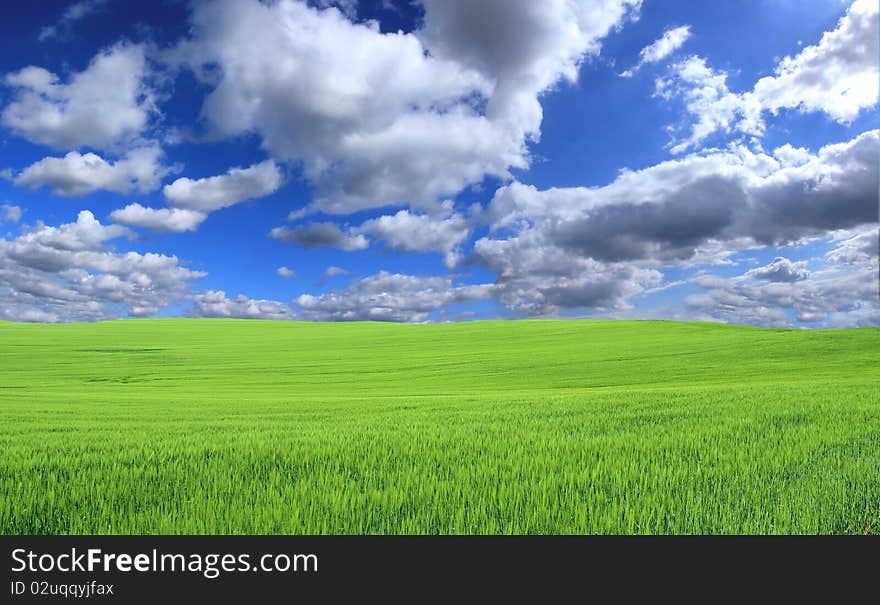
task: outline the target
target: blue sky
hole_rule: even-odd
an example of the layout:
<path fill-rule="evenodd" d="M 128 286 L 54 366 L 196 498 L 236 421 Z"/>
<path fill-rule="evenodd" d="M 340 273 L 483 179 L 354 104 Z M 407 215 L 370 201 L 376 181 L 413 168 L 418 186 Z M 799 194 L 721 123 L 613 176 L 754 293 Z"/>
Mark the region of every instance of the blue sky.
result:
<path fill-rule="evenodd" d="M 243 1 L 128 3 L 112 0 L 34 3 L 13 8 L 0 28 L 9 50 L 0 57 L 0 318 L 21 321 L 89 321 L 119 317 L 194 316 L 326 320 L 444 321 L 480 318 L 569 317 L 698 319 L 775 326 L 828 327 L 878 324 L 877 167 L 878 16 L 875 2 L 760 0 L 703 3 L 650 0 L 569 1 L 273 2 Z"/>

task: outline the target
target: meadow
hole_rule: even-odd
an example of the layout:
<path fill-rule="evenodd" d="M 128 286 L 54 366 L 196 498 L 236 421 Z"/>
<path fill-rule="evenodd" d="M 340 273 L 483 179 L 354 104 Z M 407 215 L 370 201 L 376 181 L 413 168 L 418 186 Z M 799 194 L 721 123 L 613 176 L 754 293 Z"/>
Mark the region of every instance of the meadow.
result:
<path fill-rule="evenodd" d="M 339 324 L 193 319 L 153 319 L 58 325 L 0 324 L 0 532 L 7 534 L 130 533 L 136 534 L 593 533 L 880 533 L 880 328 L 817 331 L 777 330 L 716 324 L 640 321 L 491 321 L 441 325 Z"/>

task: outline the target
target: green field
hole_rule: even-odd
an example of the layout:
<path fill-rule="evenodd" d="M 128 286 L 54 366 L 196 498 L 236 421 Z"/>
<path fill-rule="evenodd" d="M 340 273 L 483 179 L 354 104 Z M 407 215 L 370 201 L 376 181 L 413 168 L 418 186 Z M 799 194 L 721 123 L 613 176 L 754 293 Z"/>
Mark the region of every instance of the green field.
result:
<path fill-rule="evenodd" d="M 6 534 L 120 533 L 346 533 L 880 533 L 880 330 L 876 328 L 818 331 L 778 330 L 699 323 L 628 321 L 509 321 L 430 325 L 154 319 L 59 325 L 0 324 L 0 530 Z"/>

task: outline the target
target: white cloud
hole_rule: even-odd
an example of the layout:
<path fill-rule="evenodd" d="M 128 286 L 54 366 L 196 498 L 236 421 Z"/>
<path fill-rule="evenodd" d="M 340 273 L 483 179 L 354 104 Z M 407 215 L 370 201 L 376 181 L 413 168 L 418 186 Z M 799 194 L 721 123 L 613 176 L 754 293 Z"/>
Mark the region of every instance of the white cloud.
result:
<path fill-rule="evenodd" d="M 116 222 L 131 226 L 140 227 L 155 231 L 167 231 L 176 232 L 193 231 L 206 219 L 207 215 L 201 212 L 190 210 L 174 208 L 156 209 L 145 207 L 137 203 L 133 203 L 111 212 L 110 219 Z"/>
<path fill-rule="evenodd" d="M 800 53 L 792 57 L 785 57 L 778 65 L 773 76 L 764 77 L 757 82 L 752 93 L 765 111 L 775 113 L 784 108 L 807 112 L 823 112 L 841 123 L 851 122 L 861 110 L 877 104 L 880 81 L 880 52 L 878 18 L 878 3 L 874 0 L 855 0 L 834 31 L 824 33 L 818 44 L 803 48 Z"/>
<path fill-rule="evenodd" d="M 277 301 L 251 299 L 243 295 L 239 295 L 233 298 L 227 298 L 224 291 L 210 290 L 204 293 L 193 296 L 193 305 L 189 312 L 189 316 L 196 317 L 250 319 L 294 319 L 294 311 L 287 305 Z"/>
<path fill-rule="evenodd" d="M 162 178 L 174 169 L 161 165 L 162 150 L 157 145 L 150 145 L 129 150 L 123 157 L 113 162 L 109 162 L 98 155 L 90 152 L 83 154 L 73 150 L 62 157 L 46 157 L 22 170 L 14 179 L 15 185 L 35 188 L 48 185 L 58 195 L 69 197 L 79 197 L 101 189 L 123 194 L 135 191 L 145 194 L 158 188 Z"/>
<path fill-rule="evenodd" d="M 699 314 L 697 318 L 780 327 L 790 326 L 794 323 L 790 314 L 799 322 L 820 327 L 850 327 L 864 325 L 876 325 L 880 317 L 880 303 L 877 296 L 877 264 L 871 266 L 847 267 L 841 270 L 826 270 L 814 273 L 802 279 L 755 283 L 748 278 L 756 276 L 747 274 L 734 278 L 722 278 L 711 275 L 700 276 L 691 281 L 703 289 L 702 293 L 686 297 L 685 305 L 691 312 Z"/>
<path fill-rule="evenodd" d="M 234 167 L 228 170 L 226 174 L 200 179 L 180 178 L 163 188 L 164 195 L 172 207 L 207 212 L 230 206 L 246 200 L 269 195 L 278 189 L 283 184 L 283 177 L 277 165 L 270 159 L 247 168 Z"/>
<path fill-rule="evenodd" d="M 2 204 L 0 207 L 0 222 L 16 223 L 20 220 L 23 213 L 22 209 L 17 206 L 9 204 Z"/>
<path fill-rule="evenodd" d="M 292 228 L 280 227 L 273 228 L 270 233 L 272 238 L 303 246 L 306 250 L 325 246 L 337 248 L 348 251 L 352 251 L 365 249 L 370 246 L 367 239 L 363 234 L 354 233 L 350 230 L 344 232 L 339 226 L 332 222 L 314 222 L 305 226 L 301 225 Z"/>
<path fill-rule="evenodd" d="M 345 275 L 349 275 L 349 271 L 341 267 L 333 266 L 329 266 L 324 273 L 325 276 L 330 277 Z"/>
<path fill-rule="evenodd" d="M 542 191 L 517 183 L 499 189 L 485 214 L 494 230 L 541 227 L 551 233 L 558 242 L 578 242 L 573 248 L 601 259 L 688 259 L 700 245 L 715 237 L 730 242 L 743 237 L 764 245 L 788 243 L 802 238 L 876 221 L 878 131 L 868 131 L 845 143 L 827 145 L 798 165 L 783 165 L 773 157 L 738 146 L 725 150 L 692 155 L 637 171 L 623 170 L 611 184 L 596 188 L 561 188 Z"/>
<path fill-rule="evenodd" d="M 89 147 L 99 150 L 117 149 L 137 138 L 146 129 L 153 106 L 153 93 L 145 84 L 148 68 L 143 46 L 120 43 L 96 55 L 85 70 L 71 75 L 64 84 L 58 76 L 40 67 L 30 66 L 5 76 L 5 84 L 13 89 L 12 101 L 3 110 L 1 120 L 4 125 L 30 141 L 62 149 L 74 149 Z"/>
<path fill-rule="evenodd" d="M 826 254 L 826 259 L 829 263 L 849 265 L 876 262 L 880 251 L 880 243 L 878 243 L 878 225 L 870 225 L 860 229 L 847 230 L 833 234 L 838 244 Z"/>
<path fill-rule="evenodd" d="M 422 0 L 426 11 L 424 29 L 417 32 L 431 52 L 477 69 L 497 83 L 491 102 L 496 106 L 488 111 L 515 114 L 526 110 L 524 115 L 515 116 L 514 122 L 525 124 L 527 131 L 539 128 L 540 108 L 532 97 L 556 83 L 561 78 L 576 81 L 579 66 L 585 56 L 599 53 L 601 39 L 628 18 L 636 17 L 641 4 L 640 0 L 595 2 L 591 1 L 551 0 L 538 4 L 529 0 L 487 0 L 477 3 L 466 0 Z"/>
<path fill-rule="evenodd" d="M 796 148 L 789 144 L 786 144 L 777 148 L 773 152 L 773 156 L 784 166 L 799 166 L 805 164 L 811 159 L 811 155 L 808 149 L 804 148 Z"/>
<path fill-rule="evenodd" d="M 620 74 L 621 77 L 632 77 L 643 66 L 647 64 L 660 62 L 669 56 L 681 47 L 690 38 L 691 34 L 690 26 L 686 25 L 666 30 L 661 37 L 640 51 L 638 64 Z"/>
<path fill-rule="evenodd" d="M 65 35 L 77 21 L 101 9 L 106 4 L 107 0 L 81 0 L 68 6 L 56 23 L 52 25 L 43 27 L 37 38 L 41 41 Z"/>
<path fill-rule="evenodd" d="M 296 277 L 297 274 L 296 271 L 292 270 L 285 266 L 281 266 L 276 269 L 276 273 L 281 277 L 286 278 L 291 278 Z"/>
<path fill-rule="evenodd" d="M 773 75 L 759 79 L 751 91 L 733 93 L 727 88 L 726 73 L 708 67 L 704 58 L 693 56 L 673 67 L 673 78 L 657 80 L 657 95 L 668 98 L 679 94 L 684 100 L 688 111 L 695 119 L 688 135 L 674 142 L 671 152 L 680 153 L 700 144 L 710 135 L 717 131 L 729 132 L 734 131 L 759 136 L 765 131 L 764 113 L 776 114 L 785 109 L 806 113 L 822 112 L 839 123 L 850 123 L 864 109 L 876 106 L 880 84 L 880 62 L 876 59 L 880 55 L 878 5 L 874 0 L 856 0 L 832 31 L 824 33 L 818 44 L 804 47 L 797 55 L 786 57 L 779 62 Z"/>
<path fill-rule="evenodd" d="M 311 209 L 340 214 L 392 204 L 413 204 L 424 210 L 444 195 L 454 194 L 488 174 L 508 179 L 510 167 L 526 168 L 529 160 L 526 142 L 538 138 L 542 114 L 538 96 L 562 79 L 574 80 L 583 57 L 599 52 L 599 40 L 637 8 L 639 0 L 575 1 L 555 0 L 538 5 L 530 0 L 425 2 L 424 28 L 412 33 L 381 33 L 374 22 L 355 24 L 335 10 L 319 10 L 291 0 L 266 3 L 225 0 L 197 5 L 193 14 L 193 35 L 167 56 L 169 61 L 188 65 L 204 83 L 213 87 L 201 111 L 215 136 L 260 135 L 264 147 L 277 159 L 302 161 L 305 175 L 316 185 L 317 195 Z"/>
<path fill-rule="evenodd" d="M 555 243 L 543 231 L 527 229 L 515 236 L 504 238 L 482 238 L 476 242 L 474 249 L 475 261 L 496 272 L 498 280 L 493 295 L 508 308 L 535 316 L 554 316 L 562 309 L 584 308 L 605 310 L 627 308 L 629 298 L 645 289 L 659 285 L 663 277 L 659 271 L 640 267 L 635 263 L 599 261 L 573 253 Z"/>
<path fill-rule="evenodd" d="M 0 318 L 21 321 L 89 321 L 114 317 L 123 309 L 131 316 L 155 315 L 159 308 L 182 301 L 188 296 L 189 282 L 206 274 L 182 267 L 176 257 L 153 253 L 115 252 L 105 242 L 130 234 L 127 228 L 116 225 L 102 225 L 90 211 L 81 211 L 76 222 L 53 227 L 40 223 L 17 238 L 0 240 Z"/>
<path fill-rule="evenodd" d="M 697 146 L 713 133 L 720 130 L 729 133 L 734 127 L 748 134 L 757 135 L 763 134 L 764 125 L 761 119 L 762 108 L 755 98 L 731 93 L 727 85 L 727 74 L 708 67 L 704 58 L 693 56 L 673 66 L 674 80 L 658 80 L 656 94 L 670 99 L 675 93 L 683 97 L 687 110 L 696 120 L 690 127 L 690 132 L 685 138 L 675 141 L 671 149 L 672 153 L 677 154 Z"/>
<path fill-rule="evenodd" d="M 324 285 L 331 279 L 338 276 L 343 276 L 351 274 L 349 271 L 341 267 L 333 266 L 329 266 L 323 273 L 319 281 L 319 285 Z"/>
<path fill-rule="evenodd" d="M 659 284 L 662 277 L 658 270 L 670 265 L 720 263 L 738 250 L 793 243 L 876 222 L 878 191 L 878 131 L 869 131 L 845 143 L 826 146 L 802 164 L 784 165 L 771 156 L 740 147 L 689 156 L 638 171 L 624 171 L 609 185 L 596 188 L 562 188 L 543 191 L 517 183 L 499 188 L 484 215 L 491 232 L 476 242 L 471 260 L 497 272 L 496 295 L 507 306 L 537 315 L 553 314 L 566 307 L 590 307 L 609 310 L 625 307 L 630 296 Z M 804 271 L 798 265 L 792 271 Z"/>
<path fill-rule="evenodd" d="M 303 319 L 325 321 L 387 321 L 424 322 L 429 320 L 431 313 L 450 305 L 485 299 L 489 296 L 493 286 L 487 285 L 455 286 L 449 277 L 422 277 L 390 273 L 383 271 L 378 274 L 353 281 L 346 290 L 339 290 L 317 296 L 305 294 L 298 297 L 294 302 L 302 309 L 296 316 Z"/>
<path fill-rule="evenodd" d="M 445 216 L 436 216 L 413 213 L 407 210 L 402 210 L 395 214 L 383 216 L 366 221 L 357 229 L 357 233 L 363 233 L 382 240 L 389 249 L 402 252 L 421 253 L 436 251 L 444 255 L 444 262 L 448 268 L 454 267 L 461 258 L 461 246 L 470 233 L 470 226 L 467 220 L 459 214 L 453 212 Z"/>
<path fill-rule="evenodd" d="M 117 225 L 102 225 L 90 211 L 85 210 L 78 213 L 77 222 L 64 224 L 57 227 L 50 226 L 40 223 L 34 228 L 28 231 L 8 244 L 6 248 L 7 253 L 17 256 L 24 262 L 36 258 L 31 252 L 42 249 L 50 250 L 54 252 L 75 252 L 99 249 L 104 241 L 130 235 L 130 231 L 125 227 Z"/>
<path fill-rule="evenodd" d="M 747 277 L 772 282 L 785 282 L 789 283 L 803 280 L 808 278 L 810 274 L 806 261 L 794 262 L 784 257 L 778 257 L 770 264 L 747 271 L 745 275 Z"/>
<path fill-rule="evenodd" d="M 349 251 L 363 250 L 371 245 L 367 236 L 381 240 L 389 250 L 410 253 L 438 252 L 443 255 L 447 268 L 453 268 L 461 258 L 461 246 L 470 233 L 471 227 L 468 220 L 452 210 L 452 203 L 446 203 L 439 207 L 439 214 L 423 214 L 402 210 L 393 215 L 387 215 L 367 220 L 359 226 L 342 228 L 334 222 L 314 222 L 289 228 L 280 226 L 271 230 L 271 237 L 310 249 L 326 246 Z"/>

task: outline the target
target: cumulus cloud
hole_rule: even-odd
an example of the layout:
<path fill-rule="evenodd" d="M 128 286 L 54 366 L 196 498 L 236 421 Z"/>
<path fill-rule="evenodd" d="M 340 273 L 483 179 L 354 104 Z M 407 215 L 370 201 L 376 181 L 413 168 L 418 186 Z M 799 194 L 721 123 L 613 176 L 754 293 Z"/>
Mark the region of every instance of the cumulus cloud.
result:
<path fill-rule="evenodd" d="M 349 271 L 341 267 L 333 266 L 329 266 L 323 273 L 319 281 L 319 285 L 324 285 L 331 279 L 338 276 L 343 276 L 351 274 Z"/>
<path fill-rule="evenodd" d="M 448 268 L 454 267 L 461 258 L 461 246 L 470 233 L 470 225 L 464 217 L 454 211 L 446 216 L 436 216 L 414 213 L 407 210 L 402 210 L 395 214 L 383 216 L 366 221 L 357 229 L 358 233 L 366 234 L 379 239 L 391 250 L 412 253 L 422 253 L 436 251 L 444 255 L 444 262 Z"/>
<path fill-rule="evenodd" d="M 862 229 L 856 229 L 835 233 L 836 246 L 826 254 L 826 258 L 829 263 L 851 265 L 862 263 L 877 262 L 880 246 L 878 242 L 878 227 L 874 224 Z"/>
<path fill-rule="evenodd" d="M 640 171 L 624 171 L 607 187 L 540 190 L 517 183 L 499 188 L 484 215 L 491 232 L 476 242 L 470 260 L 494 270 L 498 276 L 496 294 L 506 305 L 539 315 L 557 312 L 560 308 L 586 306 L 607 309 L 625 307 L 628 298 L 645 288 L 656 286 L 663 276 L 656 269 L 675 264 L 717 262 L 743 248 L 788 244 L 867 224 L 876 224 L 878 191 L 878 131 L 869 131 L 848 142 L 826 146 L 802 164 L 784 165 L 771 156 L 739 147 L 667 161 Z"/>
<path fill-rule="evenodd" d="M 733 240 L 744 237 L 764 245 L 786 244 L 805 237 L 876 221 L 878 131 L 868 131 L 847 142 L 825 146 L 799 166 L 784 166 L 772 157 L 740 147 L 668 161 L 639 171 L 623 171 L 614 182 L 604 187 L 539 190 L 517 183 L 498 189 L 487 213 L 496 229 L 524 220 L 539 223 L 560 245 L 596 259 L 613 261 L 651 258 L 663 260 L 686 259 L 694 255 L 700 245 L 712 239 Z"/>
<path fill-rule="evenodd" d="M 776 257 L 772 263 L 761 267 L 749 270 L 745 275 L 746 277 L 773 282 L 785 282 L 789 283 L 803 280 L 808 278 L 810 274 L 806 261 L 794 262 L 784 257 Z"/>
<path fill-rule="evenodd" d="M 275 159 L 302 161 L 304 173 L 317 187 L 313 210 L 342 214 L 392 204 L 414 204 L 422 208 L 490 175 L 507 178 L 511 167 L 524 168 L 528 163 L 527 142 L 539 136 L 542 117 L 539 95 L 562 79 L 574 80 L 583 57 L 598 52 L 601 38 L 638 8 L 639 0 L 575 1 L 556 0 L 539 5 L 529 0 L 472 2 L 463 0 L 425 1 L 424 27 L 412 33 L 381 33 L 375 23 L 354 23 L 335 9 L 322 10 L 294 0 L 267 2 L 225 0 L 195 5 L 192 35 L 166 56 L 168 61 L 189 67 L 211 89 L 201 111 L 213 135 L 229 137 L 255 132 Z"/>
<path fill-rule="evenodd" d="M 21 208 L 17 206 L 9 204 L 2 204 L 0 207 L 0 222 L 15 223 L 19 222 L 23 212 Z"/>
<path fill-rule="evenodd" d="M 243 295 L 239 295 L 233 298 L 227 298 L 224 291 L 210 290 L 204 293 L 193 296 L 193 304 L 189 312 L 190 317 L 253 319 L 295 319 L 294 312 L 289 306 L 281 302 L 268 300 L 255 300 Z"/>
<path fill-rule="evenodd" d="M 710 68 L 703 57 L 693 56 L 673 66 L 673 77 L 667 80 L 658 79 L 655 94 L 668 99 L 677 95 L 683 98 L 687 112 L 693 116 L 694 122 L 688 126 L 690 131 L 684 138 L 674 140 L 671 149 L 672 153 L 679 154 L 699 145 L 712 134 L 719 130 L 728 133 L 735 128 L 747 134 L 762 135 L 764 126 L 760 115 L 763 109 L 754 97 L 739 95 L 731 92 L 727 85 L 727 73 Z"/>
<path fill-rule="evenodd" d="M 818 44 L 806 47 L 798 55 L 783 58 L 777 67 L 774 75 L 762 78 L 755 85 L 753 94 L 765 110 L 775 113 L 784 108 L 808 112 L 822 111 L 840 123 L 851 122 L 861 110 L 876 105 L 880 83 L 880 42 L 880 28 L 878 18 L 878 3 L 872 0 L 855 0 L 834 31 L 824 33 Z"/>
<path fill-rule="evenodd" d="M 726 85 L 726 73 L 708 67 L 704 58 L 692 57 L 674 66 L 672 78 L 658 80 L 657 95 L 669 98 L 675 95 L 683 97 L 688 111 L 695 119 L 689 134 L 672 146 L 673 153 L 680 153 L 698 145 L 714 132 L 735 130 L 746 134 L 761 135 L 765 129 L 763 113 L 776 114 L 785 109 L 807 113 L 820 111 L 839 123 L 851 123 L 862 110 L 877 105 L 880 83 L 880 62 L 876 59 L 880 53 L 880 30 L 877 3 L 872 0 L 855 0 L 833 30 L 823 34 L 818 44 L 805 47 L 796 55 L 783 58 L 776 67 L 774 75 L 761 78 L 750 91 L 733 94 Z"/>
<path fill-rule="evenodd" d="M 230 206 L 246 200 L 264 196 L 273 193 L 282 185 L 283 177 L 279 168 L 271 159 L 247 168 L 234 167 L 228 170 L 226 174 L 194 180 L 186 177 L 180 178 L 163 188 L 164 195 L 170 204 L 177 208 L 207 212 Z"/>
<path fill-rule="evenodd" d="M 475 243 L 472 260 L 494 271 L 498 277 L 493 295 L 508 308 L 534 316 L 554 316 L 564 309 L 585 308 L 608 310 L 628 307 L 629 298 L 646 288 L 658 285 L 662 280 L 662 274 L 658 271 L 625 263 L 607 263 L 573 254 L 552 241 L 546 232 L 539 229 L 526 229 L 514 237 L 500 238 L 482 238 Z"/>
<path fill-rule="evenodd" d="M 13 240 L 0 239 L 0 315 L 3 319 L 22 321 L 89 321 L 116 316 L 121 310 L 133 316 L 153 315 L 162 307 L 180 302 L 188 296 L 189 282 L 206 274 L 182 267 L 176 257 L 153 253 L 116 252 L 105 242 L 131 234 L 126 228 L 118 225 L 102 225 L 90 211 L 81 211 L 75 223 L 51 226 L 40 223 Z"/>
<path fill-rule="evenodd" d="M 281 277 L 286 278 L 291 278 L 296 277 L 297 274 L 296 271 L 292 270 L 285 266 L 281 266 L 276 269 L 276 274 Z"/>
<path fill-rule="evenodd" d="M 637 0 L 626 2 L 591 2 L 555 0 L 538 5 L 527 0 L 486 0 L 477 4 L 466 0 L 423 0 L 425 11 L 424 27 L 418 33 L 432 53 L 475 68 L 497 80 L 497 87 L 516 86 L 499 92 L 503 95 L 492 99 L 499 111 L 523 111 L 522 103 L 529 105 L 531 111 L 541 111 L 528 99 L 513 100 L 520 91 L 525 97 L 545 89 L 561 78 L 575 81 L 579 66 L 585 55 L 597 53 L 601 47 L 600 41 L 610 31 L 619 26 L 628 18 L 637 17 L 641 2 Z M 539 126 L 534 121 L 539 115 L 532 113 L 530 127 Z"/>
<path fill-rule="evenodd" d="M 154 95 L 146 83 L 149 70 L 143 46 L 124 43 L 119 43 L 97 54 L 85 70 L 72 74 L 65 83 L 55 74 L 37 66 L 30 66 L 6 75 L 3 83 L 12 90 L 12 100 L 0 113 L 0 121 L 14 132 L 30 141 L 62 149 L 74 149 L 89 147 L 98 150 L 117 149 L 137 138 L 146 129 L 154 102 Z"/>
<path fill-rule="evenodd" d="M 178 232 L 193 231 L 206 219 L 207 215 L 201 212 L 190 210 L 174 208 L 156 209 L 145 207 L 137 203 L 133 203 L 111 212 L 110 219 L 118 223 L 131 226 L 140 227 L 159 232 L 164 231 Z"/>
<path fill-rule="evenodd" d="M 332 222 L 316 222 L 306 225 L 300 225 L 292 228 L 280 227 L 273 228 L 270 233 L 271 237 L 294 244 L 300 245 L 307 249 L 312 249 L 325 246 L 337 248 L 348 251 L 361 250 L 368 247 L 369 243 L 365 236 L 361 234 L 352 233 L 351 230 L 344 232 L 339 226 Z"/>
<path fill-rule="evenodd" d="M 655 63 L 662 61 L 684 45 L 691 35 L 690 26 L 687 25 L 665 30 L 661 37 L 640 51 L 639 60 L 633 67 L 621 73 L 620 77 L 631 77 L 637 73 L 640 68 L 646 64 Z"/>
<path fill-rule="evenodd" d="M 755 283 L 748 273 L 737 278 L 722 278 L 706 274 L 691 281 L 704 291 L 684 298 L 686 307 L 701 318 L 727 322 L 755 324 L 776 327 L 788 327 L 796 321 L 821 327 L 850 327 L 864 325 L 875 325 L 880 317 L 880 303 L 877 296 L 877 265 L 817 272 L 804 279 Z"/>
<path fill-rule="evenodd" d="M 367 220 L 359 226 L 344 229 L 332 222 L 315 222 L 290 228 L 276 227 L 269 233 L 272 237 L 310 249 L 325 246 L 350 251 L 366 249 L 371 244 L 367 236 L 382 241 L 389 250 L 410 253 L 440 252 L 447 267 L 453 268 L 461 258 L 461 246 L 470 233 L 471 227 L 468 220 L 452 210 L 452 203 L 446 203 L 439 208 L 440 212 L 436 214 L 417 213 L 406 210 L 402 210 L 393 215 L 387 215 Z"/>
<path fill-rule="evenodd" d="M 779 161 L 782 166 L 799 166 L 808 162 L 812 156 L 807 148 L 796 148 L 789 144 L 785 144 L 777 148 L 773 152 L 773 156 Z"/>
<path fill-rule="evenodd" d="M 163 152 L 156 144 L 130 149 L 123 157 L 113 162 L 109 162 L 98 155 L 90 152 L 83 154 L 73 150 L 62 157 L 47 157 L 32 164 L 20 172 L 14 179 L 15 185 L 33 188 L 49 186 L 55 194 L 67 197 L 79 197 L 101 189 L 123 194 L 135 191 L 145 194 L 158 188 L 162 178 L 174 169 L 162 165 L 161 160 Z"/>
<path fill-rule="evenodd" d="M 80 0 L 67 7 L 55 24 L 43 27 L 40 31 L 38 38 L 41 41 L 62 36 L 68 33 L 76 22 L 93 13 L 103 8 L 106 4 L 107 0 Z"/>
<path fill-rule="evenodd" d="M 66 264 L 63 258 L 64 252 L 80 252 L 100 249 L 102 242 L 130 235 L 128 228 L 117 225 L 102 225 L 90 211 L 85 210 L 78 213 L 76 222 L 64 224 L 56 227 L 38 223 L 36 227 L 27 231 L 19 237 L 6 244 L 6 253 L 24 264 L 43 269 L 57 268 Z"/>
<path fill-rule="evenodd" d="M 383 321 L 424 322 L 429 320 L 431 313 L 448 306 L 487 298 L 492 290 L 491 285 L 454 285 L 449 277 L 423 277 L 390 273 L 382 271 L 375 275 L 353 281 L 346 290 L 339 290 L 317 296 L 304 294 L 294 300 L 301 310 L 297 315 L 303 319 L 326 321 Z"/>

